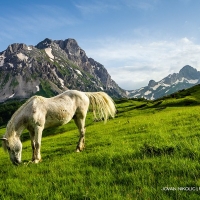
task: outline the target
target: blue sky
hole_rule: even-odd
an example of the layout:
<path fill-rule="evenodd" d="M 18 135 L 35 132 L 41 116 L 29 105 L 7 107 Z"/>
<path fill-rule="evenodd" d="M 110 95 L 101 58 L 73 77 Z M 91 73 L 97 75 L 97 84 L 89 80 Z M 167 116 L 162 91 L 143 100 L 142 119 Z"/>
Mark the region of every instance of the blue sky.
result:
<path fill-rule="evenodd" d="M 183 66 L 188 64 L 200 70 L 200 0 L 97 0 L 36 0 L 32 1 L 18 0 L 1 1 L 0 24 L 0 52 L 6 49 L 9 44 L 16 43 L 24 43 L 28 45 L 35 45 L 44 39 L 49 38 L 54 40 L 61 39 L 74 38 L 82 49 L 86 52 L 87 56 L 93 58 L 105 66 L 112 78 L 118 85 L 124 89 L 137 89 L 148 84 L 149 80 L 153 79 L 157 82 L 171 73 L 177 73 Z"/>

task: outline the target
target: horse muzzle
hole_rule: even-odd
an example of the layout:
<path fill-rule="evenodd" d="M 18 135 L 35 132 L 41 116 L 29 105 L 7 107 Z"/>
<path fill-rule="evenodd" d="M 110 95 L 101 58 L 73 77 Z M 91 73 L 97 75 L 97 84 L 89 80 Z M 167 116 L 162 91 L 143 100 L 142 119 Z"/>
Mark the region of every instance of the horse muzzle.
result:
<path fill-rule="evenodd" d="M 11 160 L 14 165 L 18 166 L 18 165 L 22 162 L 17 159 L 13 159 L 15 160 Z"/>

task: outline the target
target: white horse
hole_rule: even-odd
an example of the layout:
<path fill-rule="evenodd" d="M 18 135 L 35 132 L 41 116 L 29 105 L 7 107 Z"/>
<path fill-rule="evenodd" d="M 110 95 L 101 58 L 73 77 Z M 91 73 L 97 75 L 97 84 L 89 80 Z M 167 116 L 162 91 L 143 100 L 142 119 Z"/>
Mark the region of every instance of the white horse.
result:
<path fill-rule="evenodd" d="M 106 93 L 102 92 L 82 92 L 74 90 L 70 90 L 51 98 L 46 98 L 39 96 L 33 96 L 22 105 L 13 115 L 7 125 L 5 134 L 1 140 L 3 140 L 3 148 L 9 152 L 10 158 L 13 164 L 19 164 L 21 161 L 22 144 L 20 140 L 20 136 L 23 130 L 27 129 L 29 132 L 31 140 L 32 151 L 32 160 L 35 164 L 41 161 L 41 156 L 40 152 L 41 144 L 42 133 L 43 129 L 49 127 L 62 125 L 67 123 L 73 118 L 79 130 L 80 134 L 79 142 L 78 142 L 76 150 L 78 152 L 82 151 L 84 147 L 85 133 L 85 120 L 89 105 L 91 105 L 93 112 L 95 118 L 107 120 L 109 116 L 114 117 L 116 110 L 113 100 Z"/>

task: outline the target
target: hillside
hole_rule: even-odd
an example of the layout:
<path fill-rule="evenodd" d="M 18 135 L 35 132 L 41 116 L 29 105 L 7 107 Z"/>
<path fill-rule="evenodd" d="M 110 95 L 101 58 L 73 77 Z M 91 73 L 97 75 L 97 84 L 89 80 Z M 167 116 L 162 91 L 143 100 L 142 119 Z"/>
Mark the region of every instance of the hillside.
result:
<path fill-rule="evenodd" d="M 159 99 L 153 101 L 155 105 L 162 107 L 163 106 L 188 106 L 199 105 L 200 103 L 200 84 L 197 85 L 192 87 L 188 89 L 184 89 L 167 96 L 165 96 Z"/>
<path fill-rule="evenodd" d="M 144 99 L 135 100 L 133 99 L 123 99 L 116 101 L 116 106 L 118 111 L 115 118 L 110 120 L 105 124 L 102 122 L 93 122 L 92 114 L 89 111 L 86 122 L 86 149 L 81 153 L 74 153 L 78 137 L 78 131 L 73 121 L 66 125 L 45 130 L 43 134 L 42 145 L 42 153 L 43 161 L 37 165 L 28 162 L 31 158 L 31 149 L 29 137 L 27 131 L 22 135 L 23 147 L 23 152 L 22 156 L 23 164 L 17 167 L 13 166 L 10 161 L 7 154 L 0 148 L 0 183 L 1 187 L 0 194 L 0 199 L 71 199 L 75 200 L 92 199 L 172 199 L 182 200 L 183 199 L 199 199 L 200 178 L 199 173 L 200 166 L 199 162 L 200 156 L 200 122 L 198 101 L 200 93 L 199 86 L 195 86 L 189 90 L 182 91 L 166 98 L 155 101 L 148 101 Z M 190 97 L 197 102 L 186 106 L 183 102 L 187 102 Z M 1 135 L 5 132 L 3 127 L 0 131 Z"/>
<path fill-rule="evenodd" d="M 169 107 L 176 107 L 189 106 L 193 106 L 200 105 L 200 84 L 199 84 L 190 88 L 181 90 L 172 94 L 159 98 L 155 100 L 149 100 L 142 98 L 130 98 L 133 100 L 140 102 L 144 102 L 141 106 L 140 104 L 140 108 L 150 108 L 163 109 Z"/>
<path fill-rule="evenodd" d="M 22 135 L 23 147 L 22 159 L 24 164 L 17 167 L 13 166 L 10 161 L 7 154 L 0 148 L 0 183 L 1 187 L 0 194 L 0 199 L 71 199 L 75 200 L 80 199 L 176 199 L 198 199 L 200 183 L 199 170 L 200 149 L 199 145 L 200 133 L 200 124 L 198 106 L 167 107 L 164 109 L 158 109 L 158 107 L 150 107 L 154 104 L 148 101 L 148 107 L 144 107 L 145 101 L 137 101 L 124 99 L 116 102 L 118 112 L 116 118 L 108 121 L 105 125 L 103 122 L 94 122 L 92 118 L 92 114 L 88 113 L 86 124 L 86 149 L 81 153 L 74 153 L 75 148 L 78 140 L 78 131 L 73 122 L 57 128 L 45 130 L 43 135 L 42 144 L 42 151 L 43 161 L 37 165 L 29 163 L 31 156 L 31 149 L 29 137 L 26 132 Z M 2 135 L 6 129 L 2 128 L 0 132 Z"/>
<path fill-rule="evenodd" d="M 114 82 L 104 66 L 91 58 L 88 58 L 84 50 L 79 47 L 78 43 L 74 39 L 58 40 L 52 40 L 47 38 L 36 45 L 37 46 L 16 43 L 9 45 L 7 49 L 0 53 L 0 103 L 10 99 L 19 99 L 28 98 L 35 94 L 42 95 L 48 97 L 53 96 L 68 89 L 75 89 L 83 91 L 105 91 L 113 97 L 120 97 L 126 95 L 124 90 L 122 89 Z"/>

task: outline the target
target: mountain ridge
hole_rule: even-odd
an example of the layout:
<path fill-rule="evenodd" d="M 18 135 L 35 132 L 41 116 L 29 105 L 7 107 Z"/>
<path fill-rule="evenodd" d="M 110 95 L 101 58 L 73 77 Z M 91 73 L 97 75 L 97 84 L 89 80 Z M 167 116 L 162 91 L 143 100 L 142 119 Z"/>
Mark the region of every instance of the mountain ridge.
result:
<path fill-rule="evenodd" d="M 169 74 L 169 75 L 157 82 L 154 80 L 150 80 L 147 86 L 141 88 L 136 90 L 131 90 L 127 91 L 127 94 L 129 98 L 145 98 L 149 100 L 154 100 L 171 94 L 176 92 L 180 90 L 189 88 L 200 83 L 200 72 L 198 71 L 194 68 L 189 65 L 185 65 L 178 73 Z"/>
<path fill-rule="evenodd" d="M 0 102 L 3 102 L 11 98 L 28 98 L 33 95 L 42 95 L 48 97 L 55 95 L 69 89 L 75 89 L 83 91 L 104 91 L 113 97 L 117 97 L 126 96 L 125 91 L 118 86 L 111 78 L 111 77 L 104 66 L 91 58 L 88 58 L 84 50 L 80 48 L 75 39 L 57 40 L 52 40 L 47 38 L 35 45 L 28 45 L 21 43 L 15 43 L 8 46 L 6 50 L 0 52 Z"/>

